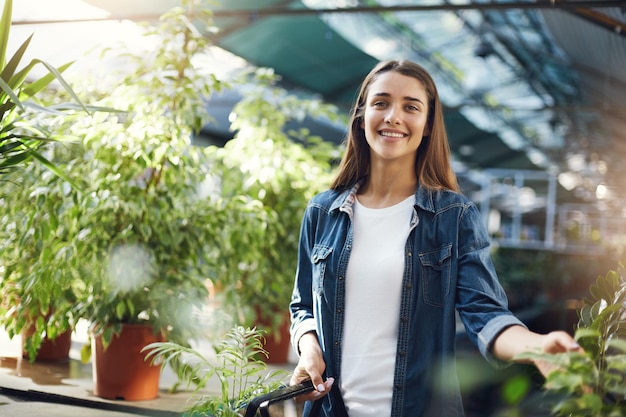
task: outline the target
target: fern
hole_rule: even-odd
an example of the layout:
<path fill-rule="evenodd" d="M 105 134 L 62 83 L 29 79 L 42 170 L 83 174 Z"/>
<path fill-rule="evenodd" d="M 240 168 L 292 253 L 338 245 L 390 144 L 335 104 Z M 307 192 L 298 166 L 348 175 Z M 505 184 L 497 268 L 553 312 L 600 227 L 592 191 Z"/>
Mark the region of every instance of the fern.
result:
<path fill-rule="evenodd" d="M 267 357 L 267 353 L 263 348 L 263 334 L 261 330 L 236 326 L 228 331 L 225 337 L 214 348 L 215 358 L 208 358 L 197 350 L 171 342 L 161 342 L 150 344 L 143 349 L 148 352 L 146 359 L 155 364 L 161 364 L 162 368 L 169 364 L 175 371 L 178 379 L 176 387 L 183 383 L 187 388 L 194 387 L 194 395 L 206 387 L 211 378 L 217 378 L 220 386 L 219 396 L 201 395 L 185 413 L 190 416 L 202 416 L 229 417 L 242 416 L 241 412 L 254 397 L 270 392 L 282 386 L 288 372 L 280 370 L 270 371 L 260 358 Z"/>

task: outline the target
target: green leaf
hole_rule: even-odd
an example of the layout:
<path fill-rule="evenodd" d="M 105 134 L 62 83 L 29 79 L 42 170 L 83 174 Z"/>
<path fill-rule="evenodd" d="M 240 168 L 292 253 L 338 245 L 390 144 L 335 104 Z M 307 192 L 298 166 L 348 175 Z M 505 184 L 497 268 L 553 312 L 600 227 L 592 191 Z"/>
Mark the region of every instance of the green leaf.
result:
<path fill-rule="evenodd" d="M 5 94 L 9 96 L 10 100 L 10 103 L 6 103 L 8 104 L 4 111 L 9 110 L 13 107 L 9 104 L 17 105 L 20 109 L 20 110 L 24 111 L 24 107 L 22 103 L 19 99 L 16 93 L 12 90 L 11 86 L 7 84 L 4 80 L 0 78 L 0 89 L 5 92 Z M 4 116 L 1 113 L 0 116 Z"/>
<path fill-rule="evenodd" d="M 38 152 L 32 149 L 28 151 L 32 157 L 37 160 L 49 170 L 72 186 L 73 189 L 81 193 L 82 187 L 77 184 L 72 178 L 64 172 L 56 165 L 43 156 Z"/>
<path fill-rule="evenodd" d="M 80 359 L 83 364 L 86 364 L 90 362 L 92 352 L 91 351 L 91 345 L 90 343 L 86 343 L 81 347 L 80 352 Z"/>
<path fill-rule="evenodd" d="M 587 328 L 579 328 L 577 329 L 576 329 L 574 338 L 578 341 L 581 339 L 588 338 L 597 338 L 601 336 L 601 334 L 598 330 Z"/>
<path fill-rule="evenodd" d="M 10 31 L 12 19 L 12 0 L 5 0 L 4 5 L 2 16 L 0 23 L 0 68 L 4 68 L 4 65 L 6 61 L 6 53 L 8 45 Z"/>
<path fill-rule="evenodd" d="M 124 319 L 127 310 L 126 307 L 126 303 L 123 301 L 121 301 L 116 304 L 115 310 L 115 314 L 117 319 Z"/>

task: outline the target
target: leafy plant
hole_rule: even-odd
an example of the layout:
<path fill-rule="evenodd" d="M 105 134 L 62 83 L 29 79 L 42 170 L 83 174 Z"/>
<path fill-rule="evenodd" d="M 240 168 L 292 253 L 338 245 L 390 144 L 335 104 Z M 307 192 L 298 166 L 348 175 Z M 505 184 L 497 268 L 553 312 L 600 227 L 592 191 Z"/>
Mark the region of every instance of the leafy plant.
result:
<path fill-rule="evenodd" d="M 197 350 L 171 342 L 161 342 L 148 345 L 143 349 L 147 352 L 146 359 L 155 364 L 161 364 L 163 369 L 170 364 L 176 370 L 178 381 L 173 390 L 183 383 L 187 388 L 194 386 L 194 393 L 198 393 L 213 378 L 217 378 L 220 386 L 220 396 L 202 395 L 186 412 L 187 416 L 242 417 L 242 411 L 253 398 L 277 389 L 282 386 L 287 375 L 286 371 L 278 370 L 269 371 L 265 362 L 260 359 L 261 355 L 267 355 L 263 348 L 262 331 L 254 328 L 247 328 L 236 326 L 229 330 L 223 339 L 214 347 L 215 357 L 207 357 Z"/>
<path fill-rule="evenodd" d="M 119 74 L 111 90 L 91 92 L 101 107 L 120 109 L 116 112 L 99 112 L 90 117 L 63 118 L 57 126 L 57 134 L 81 138 L 80 142 L 68 147 L 56 143 L 46 149 L 46 156 L 65 176 L 61 178 L 42 174 L 38 167 L 29 166 L 11 183 L 4 184 L 11 193 L 5 201 L 13 206 L 3 214 L 3 233 L 11 236 L 3 253 L 6 290 L 15 296 L 6 303 L 7 320 L 17 333 L 26 320 L 13 315 L 14 310 L 28 303 L 28 308 L 43 312 L 53 305 L 55 312 L 47 327 L 52 335 L 59 318 L 89 320 L 106 345 L 125 322 L 151 324 L 155 332 L 165 332 L 170 339 L 182 343 L 201 334 L 202 320 L 196 313 L 206 305 L 211 257 L 223 218 L 206 189 L 211 177 L 211 158 L 204 149 L 191 146 L 191 137 L 207 120 L 204 99 L 222 85 L 196 57 L 207 50 L 207 42 L 197 25 L 210 23 L 210 13 L 194 9 L 199 1 L 183 0 L 182 5 L 165 14 L 157 27 L 147 27 L 146 36 L 156 47 L 144 53 L 116 49 L 129 63 L 130 72 Z M 14 185 L 21 185 L 24 189 L 18 194 Z M 77 186 L 68 187 L 66 179 Z"/>
<path fill-rule="evenodd" d="M 278 78 L 270 68 L 256 69 L 241 87 L 245 93 L 244 98 L 237 103 L 231 114 L 231 129 L 238 133 L 222 148 L 214 148 L 219 165 L 215 168 L 221 184 L 221 194 L 225 200 L 244 199 L 257 207 L 256 219 L 248 213 L 231 211 L 236 218 L 225 223 L 221 240 L 219 269 L 216 274 L 224 285 L 223 294 L 230 305 L 243 315 L 238 322 L 258 326 L 257 317 L 272 324 L 267 329 L 274 332 L 284 319 L 291 295 L 296 264 L 298 239 L 301 219 L 308 200 L 316 193 L 329 186 L 332 162 L 339 157 L 340 150 L 306 131 L 288 131 L 286 127 L 289 121 L 301 121 L 306 117 L 325 117 L 331 120 L 338 119 L 336 108 L 313 98 L 304 98 L 289 93 L 278 86 Z"/>
<path fill-rule="evenodd" d="M 585 353 L 566 353 L 555 355 L 549 355 L 530 353 L 520 357 L 540 359 L 554 364 L 557 370 L 549 374 L 545 384 L 548 393 L 557 395 L 558 400 L 553 408 L 554 415 L 577 417 L 614 417 L 626 415 L 626 281 L 624 275 L 624 269 L 621 264 L 617 270 L 609 270 L 605 276 L 599 276 L 594 284 L 590 286 L 591 299 L 585 298 L 579 312 L 579 322 L 574 336 Z"/>
<path fill-rule="evenodd" d="M 45 144 L 52 140 L 62 140 L 63 138 L 32 124 L 28 121 L 39 114 L 59 115 L 62 108 L 66 110 L 78 107 L 85 111 L 89 111 L 66 81 L 61 75 L 72 63 L 67 63 L 57 68 L 40 59 L 33 59 L 25 65 L 21 66 L 24 55 L 27 50 L 33 35 L 29 36 L 19 47 L 11 57 L 7 57 L 7 51 L 12 19 L 12 0 L 5 0 L 0 25 L 0 173 L 4 174 L 26 162 L 29 158 L 34 157 L 58 175 L 67 179 L 63 172 L 59 170 L 38 152 Z M 60 107 L 48 107 L 33 103 L 32 100 L 55 80 L 60 84 L 73 99 L 77 106 L 67 105 Z M 36 66 L 43 66 L 48 70 L 47 74 L 33 81 L 27 79 Z"/>
<path fill-rule="evenodd" d="M 23 65 L 23 59 L 33 37 L 29 36 L 9 58 L 7 52 L 12 16 L 12 0 L 5 0 L 0 22 L 0 173 L 3 177 L 0 185 L 3 210 L 0 220 L 2 224 L 0 232 L 0 292 L 2 299 L 0 306 L 0 321 L 11 337 L 34 325 L 35 330 L 25 341 L 25 347 L 33 361 L 44 337 L 52 340 L 64 331 L 73 329 L 75 318 L 70 311 L 76 302 L 72 289 L 72 278 L 55 268 L 72 252 L 66 241 L 55 241 L 58 223 L 57 211 L 61 208 L 61 196 L 67 193 L 69 185 L 77 187 L 64 170 L 50 161 L 49 154 L 53 145 L 77 139 L 58 130 L 59 119 L 67 121 L 77 115 L 87 115 L 90 111 L 108 109 L 84 105 L 61 74 L 72 64 L 67 63 L 57 68 L 37 58 Z M 57 82 L 72 102 L 52 104 L 45 99 L 52 95 L 52 82 Z M 33 70 L 43 66 L 47 71 L 46 75 L 32 80 Z M 41 279 L 39 267 L 45 264 L 49 279 Z M 39 164 L 27 164 L 31 158 L 37 160 Z M 57 232 L 66 233 L 63 224 Z"/>
<path fill-rule="evenodd" d="M 34 325 L 35 330 L 30 337 L 24 337 L 25 349 L 33 361 L 44 337 L 52 340 L 64 331 L 73 329 L 77 319 L 74 310 L 77 300 L 76 285 L 80 285 L 80 277 L 68 271 L 66 264 L 76 250 L 71 239 L 72 223 L 59 222 L 59 213 L 64 210 L 64 198 L 72 188 L 42 164 L 29 164 L 23 168 L 7 173 L 0 185 L 4 210 L 0 215 L 0 258 L 3 267 L 0 288 L 2 303 L 0 307 L 0 321 L 11 338 Z"/>
<path fill-rule="evenodd" d="M 71 126 L 72 133 L 83 137 L 85 146 L 81 154 L 71 161 L 72 175 L 86 191 L 74 197 L 77 212 L 67 211 L 68 221 L 77 222 L 76 253 L 70 268 L 80 271 L 86 283 L 85 291 L 78 304 L 78 314 L 92 323 L 105 345 L 124 323 L 142 323 L 152 325 L 155 332 L 166 332 L 168 339 L 183 344 L 198 335 L 203 325 L 198 313 L 204 306 L 208 296 L 206 282 L 211 276 L 212 259 L 223 216 L 213 200 L 217 198 L 208 191 L 213 163 L 206 150 L 191 145 L 191 137 L 209 120 L 204 106 L 206 97 L 223 86 L 197 58 L 207 51 L 208 43 L 198 25 L 211 26 L 210 13 L 196 8 L 198 0 L 183 0 L 181 5 L 164 14 L 156 26 L 146 26 L 145 37 L 154 44 L 154 49 L 120 53 L 128 61 L 130 69 L 100 103 L 125 110 L 124 114 L 104 114 Z"/>

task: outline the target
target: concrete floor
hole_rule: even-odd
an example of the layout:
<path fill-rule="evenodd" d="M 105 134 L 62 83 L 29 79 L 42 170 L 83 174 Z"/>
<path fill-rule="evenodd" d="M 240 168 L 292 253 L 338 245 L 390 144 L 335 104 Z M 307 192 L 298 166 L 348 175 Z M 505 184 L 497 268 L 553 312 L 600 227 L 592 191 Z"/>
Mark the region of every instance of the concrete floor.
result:
<path fill-rule="evenodd" d="M 190 392 L 168 393 L 169 389 L 176 380 L 174 373 L 166 368 L 161 375 L 159 397 L 153 400 L 141 401 L 111 401 L 94 396 L 92 390 L 93 386 L 91 364 L 80 363 L 80 348 L 89 341 L 86 332 L 78 328 L 73 335 L 69 360 L 56 363 L 36 362 L 32 364 L 21 358 L 21 338 L 17 337 L 9 339 L 6 333 L 0 329 L 0 415 L 10 417 L 37 417 L 48 416 L 71 417 L 77 416 L 134 417 L 140 415 L 152 417 L 166 417 L 181 416 L 191 401 L 199 397 Z M 292 402 L 286 402 L 279 413 L 285 417 L 296 417 L 297 413 Z M 199 394 L 219 393 L 219 386 L 216 381 Z M 290 363 L 269 368 L 279 368 L 291 371 L 294 366 L 290 357 Z M 195 348 L 200 350 L 209 347 L 199 343 Z"/>

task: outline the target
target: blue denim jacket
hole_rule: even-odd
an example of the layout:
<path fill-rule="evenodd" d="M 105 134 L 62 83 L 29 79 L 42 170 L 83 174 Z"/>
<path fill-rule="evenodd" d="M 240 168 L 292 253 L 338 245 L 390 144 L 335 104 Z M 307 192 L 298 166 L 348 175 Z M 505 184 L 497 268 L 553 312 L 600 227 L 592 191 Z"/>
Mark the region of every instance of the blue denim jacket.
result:
<path fill-rule="evenodd" d="M 508 309 L 506 296 L 498 281 L 490 256 L 490 241 L 476 206 L 463 195 L 448 191 L 431 191 L 419 186 L 415 193 L 416 201 L 410 225 L 411 231 L 405 247 L 405 267 L 401 300 L 398 311 L 400 315 L 392 401 L 391 417 L 418 417 L 425 416 L 448 417 L 464 415 L 454 362 L 456 326 L 456 310 L 464 325 L 468 336 L 487 360 L 495 366 L 506 365 L 490 354 L 491 344 L 505 328 L 516 324 L 523 325 Z M 340 393 L 342 336 L 344 323 L 345 277 L 353 241 L 352 207 L 358 186 L 343 192 L 330 190 L 315 196 L 308 204 L 302 222 L 296 280 L 290 308 L 292 321 L 291 330 L 294 346 L 304 333 L 316 330 L 326 363 L 326 376 L 337 379 L 330 394 L 322 401 L 322 415 L 336 417 L 347 416 Z M 308 415 L 311 404 L 306 404 L 304 416 Z"/>

